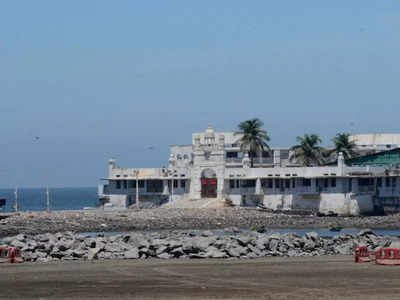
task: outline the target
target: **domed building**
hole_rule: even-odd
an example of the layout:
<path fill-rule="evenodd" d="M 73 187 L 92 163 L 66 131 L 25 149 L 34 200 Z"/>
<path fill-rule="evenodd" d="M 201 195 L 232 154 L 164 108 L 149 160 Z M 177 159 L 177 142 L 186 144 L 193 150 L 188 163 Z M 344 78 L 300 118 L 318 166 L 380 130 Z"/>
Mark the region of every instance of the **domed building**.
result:
<path fill-rule="evenodd" d="M 332 165 L 313 167 L 305 167 L 291 163 L 289 159 L 291 152 L 288 148 L 273 148 L 269 151 L 260 153 L 253 160 L 255 166 L 251 168 L 248 153 L 242 153 L 240 146 L 240 136 L 234 132 L 217 132 L 210 124 L 204 132 L 193 133 L 191 143 L 186 145 L 171 145 L 167 168 L 120 168 L 114 160 L 109 161 L 109 174 L 104 180 L 108 182 L 99 186 L 99 198 L 104 209 L 114 210 L 135 207 L 152 207 L 180 199 L 184 201 L 203 201 L 210 198 L 240 206 L 258 206 L 278 211 L 296 210 L 312 213 L 336 213 L 342 215 L 356 215 L 376 212 L 382 209 L 382 203 L 392 203 L 400 205 L 400 170 L 395 167 L 372 165 L 346 165 L 342 156 Z"/>

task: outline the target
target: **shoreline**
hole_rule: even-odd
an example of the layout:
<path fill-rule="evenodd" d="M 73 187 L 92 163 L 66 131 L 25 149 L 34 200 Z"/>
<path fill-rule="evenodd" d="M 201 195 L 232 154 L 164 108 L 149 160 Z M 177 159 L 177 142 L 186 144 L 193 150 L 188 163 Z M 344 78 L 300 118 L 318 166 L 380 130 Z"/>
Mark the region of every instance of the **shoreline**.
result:
<path fill-rule="evenodd" d="M 95 210 L 53 211 L 49 213 L 41 211 L 25 212 L 20 212 L 6 218 L 0 219 L 0 237 L 15 235 L 22 233 L 28 234 L 52 233 L 69 231 L 74 232 L 123 232 L 169 230 L 217 230 L 232 227 L 244 228 L 259 227 L 278 229 L 326 229 L 331 225 L 351 229 L 363 229 L 368 228 L 394 230 L 400 230 L 400 215 L 349 217 L 326 217 L 277 214 L 267 212 L 251 208 L 212 208 L 204 209 L 155 208 L 149 209 L 119 211 L 111 212 Z"/>

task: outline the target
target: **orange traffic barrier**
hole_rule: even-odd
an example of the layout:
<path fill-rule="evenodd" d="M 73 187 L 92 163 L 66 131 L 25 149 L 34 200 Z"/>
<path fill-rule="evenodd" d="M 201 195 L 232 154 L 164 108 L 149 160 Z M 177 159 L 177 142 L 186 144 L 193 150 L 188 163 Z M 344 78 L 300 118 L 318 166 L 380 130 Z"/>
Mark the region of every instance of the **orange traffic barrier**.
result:
<path fill-rule="evenodd" d="M 376 260 L 377 265 L 378 264 L 385 265 L 400 265 L 400 249 L 396 248 L 382 248 L 375 252 Z"/>
<path fill-rule="evenodd" d="M 22 263 L 24 261 L 22 257 L 21 258 L 21 253 L 20 249 L 15 247 L 9 248 L 0 247 L 0 262 L 18 263 Z"/>
<path fill-rule="evenodd" d="M 21 255 L 21 252 L 19 248 L 13 247 L 15 248 L 9 248 L 9 252 L 8 250 L 9 256 L 9 263 L 22 263 L 24 260 Z"/>
<path fill-rule="evenodd" d="M 371 260 L 369 251 L 367 246 L 357 246 L 355 249 L 355 262 L 357 263 L 366 262 L 370 262 Z"/>

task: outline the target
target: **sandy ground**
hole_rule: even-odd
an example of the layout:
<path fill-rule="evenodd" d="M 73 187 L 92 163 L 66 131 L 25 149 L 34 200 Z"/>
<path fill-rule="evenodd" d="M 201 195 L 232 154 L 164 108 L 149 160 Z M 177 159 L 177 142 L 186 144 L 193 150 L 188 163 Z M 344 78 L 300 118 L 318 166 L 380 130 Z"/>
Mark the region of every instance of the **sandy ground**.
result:
<path fill-rule="evenodd" d="M 400 291 L 400 267 L 380 266 L 371 263 L 363 264 L 354 264 L 351 256 L 340 256 L 326 257 L 268 258 L 252 260 L 183 260 L 122 261 L 74 262 L 46 264 L 31 264 L 27 263 L 18 265 L 0 264 L 0 298 L 5 299 L 155 299 L 379 299 L 399 299 Z"/>

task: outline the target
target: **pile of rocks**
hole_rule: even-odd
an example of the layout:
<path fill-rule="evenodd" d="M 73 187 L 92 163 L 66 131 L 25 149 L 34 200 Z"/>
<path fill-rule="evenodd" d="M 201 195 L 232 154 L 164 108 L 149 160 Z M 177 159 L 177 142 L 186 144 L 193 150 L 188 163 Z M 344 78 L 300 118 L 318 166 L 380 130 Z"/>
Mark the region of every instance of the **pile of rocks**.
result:
<path fill-rule="evenodd" d="M 122 259 L 137 259 L 158 258 L 162 259 L 183 258 L 253 258 L 269 256 L 307 256 L 343 254 L 348 255 L 353 254 L 354 248 L 358 245 L 368 245 L 370 249 L 391 246 L 392 238 L 385 236 L 378 236 L 370 230 L 366 229 L 355 235 L 344 234 L 331 237 L 321 237 L 314 231 L 301 236 L 292 233 L 280 234 L 276 232 L 262 233 L 240 230 L 236 228 L 231 228 L 223 231 L 178 231 L 143 233 L 127 233 L 106 237 L 101 234 L 94 237 L 68 232 L 52 234 L 50 233 L 35 235 L 20 234 L 16 236 L 3 238 L 0 242 L 5 246 L 11 246 L 20 248 L 26 261 L 43 262 L 66 260 Z"/>

